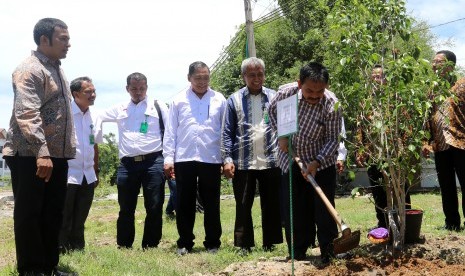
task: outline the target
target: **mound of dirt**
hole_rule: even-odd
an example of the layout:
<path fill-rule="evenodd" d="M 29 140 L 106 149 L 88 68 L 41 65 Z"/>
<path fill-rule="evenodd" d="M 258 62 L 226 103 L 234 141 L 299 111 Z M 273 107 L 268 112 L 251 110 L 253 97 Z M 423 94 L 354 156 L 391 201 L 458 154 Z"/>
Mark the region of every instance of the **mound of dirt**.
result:
<path fill-rule="evenodd" d="M 317 249 L 312 251 L 311 255 L 304 261 L 294 261 L 294 275 L 416 275 L 465 275 L 465 236 L 452 234 L 443 238 L 426 237 L 418 244 L 405 244 L 403 254 L 399 257 L 393 258 L 385 246 L 368 244 L 362 245 L 342 259 L 338 259 L 326 266 L 322 265 L 319 259 Z M 232 264 L 222 271 L 212 274 L 203 274 L 208 276 L 217 275 L 251 276 L 274 275 L 291 275 L 292 267 L 291 260 L 280 257 L 274 257 L 269 259 L 261 258 L 257 261 L 252 261 Z"/>

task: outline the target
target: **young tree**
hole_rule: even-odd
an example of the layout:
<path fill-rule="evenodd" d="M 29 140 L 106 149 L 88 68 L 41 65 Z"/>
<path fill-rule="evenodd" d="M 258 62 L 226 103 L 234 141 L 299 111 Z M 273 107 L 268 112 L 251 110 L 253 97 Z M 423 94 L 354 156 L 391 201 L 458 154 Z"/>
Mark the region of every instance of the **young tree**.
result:
<path fill-rule="evenodd" d="M 343 105 L 348 128 L 353 130 L 357 124 L 363 128 L 364 140 L 363 144 L 347 143 L 352 150 L 367 157 L 369 164 L 375 165 L 382 174 L 382 182 L 386 189 L 388 204 L 387 211 L 394 210 L 398 217 L 399 236 L 394 231 L 394 244 L 400 249 L 404 243 L 405 231 L 405 185 L 410 185 L 417 181 L 422 143 L 429 138 L 424 129 L 431 103 L 428 98 L 428 92 L 433 87 L 438 86 L 438 79 L 431 71 L 431 66 L 428 61 L 431 56 L 431 48 L 423 38 L 412 32 L 412 20 L 406 13 L 404 1 L 343 0 L 336 3 L 328 19 L 331 34 L 328 46 L 327 59 L 333 71 L 332 89 L 339 92 L 339 97 Z M 387 84 L 377 88 L 371 79 L 371 73 L 375 64 L 381 64 Z"/>

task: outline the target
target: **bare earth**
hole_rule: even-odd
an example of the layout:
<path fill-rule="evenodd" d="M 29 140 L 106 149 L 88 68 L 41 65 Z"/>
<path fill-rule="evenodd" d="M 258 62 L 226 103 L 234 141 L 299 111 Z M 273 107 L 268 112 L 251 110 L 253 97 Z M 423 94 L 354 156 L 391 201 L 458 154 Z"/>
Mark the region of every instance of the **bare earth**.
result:
<path fill-rule="evenodd" d="M 442 239 L 426 237 L 418 243 L 405 245 L 402 257 L 394 258 L 386 251 L 384 246 L 378 245 L 366 244 L 362 245 L 344 259 L 339 259 L 326 266 L 321 265 L 319 258 L 319 254 L 318 249 L 314 249 L 306 261 L 294 261 L 294 275 L 409 275 L 448 275 L 452 276 L 465 275 L 465 237 L 452 234 Z M 292 267 L 292 262 L 283 258 L 273 258 L 271 259 L 263 259 L 256 261 L 232 264 L 221 272 L 205 275 L 225 275 L 250 276 L 273 275 L 291 275 Z"/>

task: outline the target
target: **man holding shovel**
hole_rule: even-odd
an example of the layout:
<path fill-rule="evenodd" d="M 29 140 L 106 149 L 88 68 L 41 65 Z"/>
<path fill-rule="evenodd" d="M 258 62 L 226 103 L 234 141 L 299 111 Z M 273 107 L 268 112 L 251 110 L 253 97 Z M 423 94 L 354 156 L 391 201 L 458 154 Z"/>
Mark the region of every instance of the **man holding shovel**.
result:
<path fill-rule="evenodd" d="M 311 174 L 319 185 L 330 202 L 334 207 L 334 202 L 336 182 L 336 152 L 339 144 L 338 139 L 341 130 L 342 110 L 336 107 L 338 100 L 333 93 L 326 89 L 329 78 L 328 70 L 320 63 L 312 62 L 301 68 L 299 80 L 295 83 L 288 84 L 281 86 L 276 96 L 271 102 L 269 115 L 272 128 L 277 130 L 277 102 L 296 94 L 298 94 L 298 131 L 291 138 L 292 149 L 288 149 L 288 138 L 279 138 L 278 163 L 283 172 L 283 189 L 288 195 L 290 190 L 289 175 L 292 174 L 293 244 L 291 240 L 291 230 L 289 210 L 290 206 L 289 197 L 284 197 L 285 215 L 285 226 L 286 238 L 290 255 L 294 245 L 294 259 L 299 260 L 306 259 L 306 252 L 311 243 L 311 233 L 312 225 L 316 223 L 317 227 L 317 236 L 321 252 L 321 260 L 325 265 L 335 256 L 332 242 L 338 235 L 337 226 L 330 213 L 321 199 L 307 180 L 307 175 Z M 299 156 L 306 166 L 306 171 L 301 173 L 299 166 L 294 161 L 289 169 L 289 151 Z"/>

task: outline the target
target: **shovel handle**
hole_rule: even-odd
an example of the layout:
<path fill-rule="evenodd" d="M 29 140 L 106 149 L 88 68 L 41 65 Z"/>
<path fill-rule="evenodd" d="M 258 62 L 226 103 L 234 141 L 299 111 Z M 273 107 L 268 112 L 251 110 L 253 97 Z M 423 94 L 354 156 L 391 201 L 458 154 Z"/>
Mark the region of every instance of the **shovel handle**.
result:
<path fill-rule="evenodd" d="M 344 225 L 344 224 L 341 217 L 340 216 L 326 196 L 320 187 L 311 174 L 307 174 L 307 178 L 315 190 L 323 201 L 331 215 L 343 233 L 346 228 L 348 227 Z M 295 156 L 294 159 L 302 171 L 306 171 L 305 167 L 303 162 L 299 157 Z"/>

